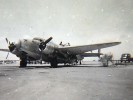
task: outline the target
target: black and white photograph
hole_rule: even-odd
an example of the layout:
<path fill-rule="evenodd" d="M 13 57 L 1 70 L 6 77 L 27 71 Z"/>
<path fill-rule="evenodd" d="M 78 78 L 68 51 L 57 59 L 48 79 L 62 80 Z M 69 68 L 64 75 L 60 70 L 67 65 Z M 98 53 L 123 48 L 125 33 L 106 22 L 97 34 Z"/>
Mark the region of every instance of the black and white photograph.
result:
<path fill-rule="evenodd" d="M 133 41 L 133 0 L 0 0 L 0 100 L 133 100 Z"/>

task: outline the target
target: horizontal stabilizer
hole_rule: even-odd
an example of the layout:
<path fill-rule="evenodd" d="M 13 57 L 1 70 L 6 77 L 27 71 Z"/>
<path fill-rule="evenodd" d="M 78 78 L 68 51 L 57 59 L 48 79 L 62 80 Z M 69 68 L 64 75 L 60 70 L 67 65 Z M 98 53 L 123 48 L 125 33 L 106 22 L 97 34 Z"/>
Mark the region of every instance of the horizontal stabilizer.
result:
<path fill-rule="evenodd" d="M 99 57 L 99 56 L 104 54 L 101 53 L 85 53 L 81 54 L 81 56 L 86 57 Z"/>

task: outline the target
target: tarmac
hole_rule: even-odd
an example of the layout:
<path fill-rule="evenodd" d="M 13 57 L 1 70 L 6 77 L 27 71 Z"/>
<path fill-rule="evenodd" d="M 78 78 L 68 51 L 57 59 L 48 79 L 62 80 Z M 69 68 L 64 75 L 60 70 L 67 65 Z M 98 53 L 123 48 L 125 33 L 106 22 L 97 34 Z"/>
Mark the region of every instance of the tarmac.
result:
<path fill-rule="evenodd" d="M 105 67 L 89 65 L 85 64 L 80 66 L 79 65 L 67 67 L 65 66 L 59 66 L 59 68 L 49 68 L 49 65 L 41 66 L 36 66 L 36 65 L 25 68 L 18 68 L 18 65 L 0 65 L 0 100 L 133 100 L 133 65 L 124 65 Z"/>

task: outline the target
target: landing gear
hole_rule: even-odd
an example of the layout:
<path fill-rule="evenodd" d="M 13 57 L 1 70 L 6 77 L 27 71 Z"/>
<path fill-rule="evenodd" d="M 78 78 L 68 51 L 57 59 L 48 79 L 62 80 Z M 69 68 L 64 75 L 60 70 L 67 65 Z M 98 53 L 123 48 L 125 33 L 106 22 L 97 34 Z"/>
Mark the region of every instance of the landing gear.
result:
<path fill-rule="evenodd" d="M 57 68 L 58 64 L 57 62 L 57 58 L 53 58 L 52 60 L 51 58 L 50 65 L 51 63 L 51 68 Z"/>
<path fill-rule="evenodd" d="M 80 59 L 80 66 L 82 64 Z"/>
<path fill-rule="evenodd" d="M 20 68 L 23 68 L 27 66 L 27 57 L 26 53 L 22 52 L 22 55 L 20 59 Z"/>
<path fill-rule="evenodd" d="M 20 64 L 20 68 L 23 68 L 27 66 L 27 59 L 21 59 Z"/>

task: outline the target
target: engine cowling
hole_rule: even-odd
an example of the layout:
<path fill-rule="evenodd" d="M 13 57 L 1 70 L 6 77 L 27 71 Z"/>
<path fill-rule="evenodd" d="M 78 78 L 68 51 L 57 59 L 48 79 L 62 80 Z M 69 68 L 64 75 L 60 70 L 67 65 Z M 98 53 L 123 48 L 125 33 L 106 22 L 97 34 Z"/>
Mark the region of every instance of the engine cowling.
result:
<path fill-rule="evenodd" d="M 44 48 L 43 53 L 48 54 L 52 54 L 54 51 L 54 45 L 46 45 L 45 50 Z"/>

